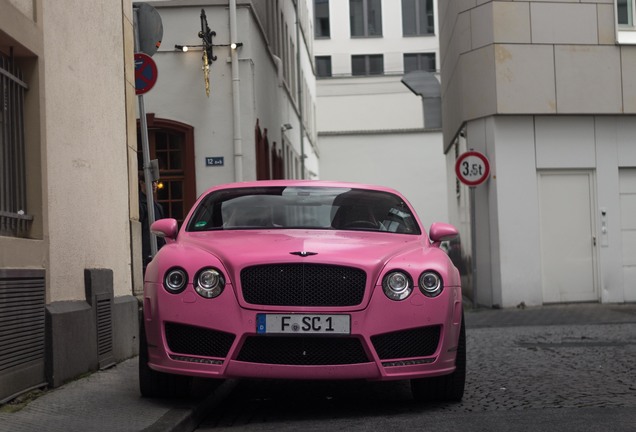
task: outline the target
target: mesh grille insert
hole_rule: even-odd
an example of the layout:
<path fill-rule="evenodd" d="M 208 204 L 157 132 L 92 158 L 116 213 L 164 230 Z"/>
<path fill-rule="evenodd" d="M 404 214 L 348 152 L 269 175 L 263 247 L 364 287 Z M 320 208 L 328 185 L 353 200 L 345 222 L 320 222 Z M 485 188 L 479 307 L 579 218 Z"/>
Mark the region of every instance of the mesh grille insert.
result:
<path fill-rule="evenodd" d="M 356 268 L 332 265 L 314 264 L 277 264 L 273 265 L 259 265 L 246 268 L 241 271 L 241 281 L 243 296 L 247 303 L 260 305 L 285 306 L 351 306 L 360 304 L 363 298 L 366 284 L 366 273 L 362 270 Z"/>
<path fill-rule="evenodd" d="M 415 357 L 424 357 L 433 355 L 436 351 L 439 343 L 440 338 L 441 326 L 429 326 L 378 335 L 371 337 L 372 344 L 381 360 L 392 359 L 399 359 Z"/>
<path fill-rule="evenodd" d="M 254 336 L 247 338 L 239 354 L 237 360 L 246 362 L 285 365 L 335 365 L 356 364 L 370 362 L 359 339 L 355 338 L 311 337 L 286 337 Z"/>
<path fill-rule="evenodd" d="M 170 350 L 175 353 L 209 357 L 218 357 L 222 358 L 226 357 L 230 349 L 235 338 L 233 334 L 197 327 L 167 322 L 165 326 L 166 339 Z"/>

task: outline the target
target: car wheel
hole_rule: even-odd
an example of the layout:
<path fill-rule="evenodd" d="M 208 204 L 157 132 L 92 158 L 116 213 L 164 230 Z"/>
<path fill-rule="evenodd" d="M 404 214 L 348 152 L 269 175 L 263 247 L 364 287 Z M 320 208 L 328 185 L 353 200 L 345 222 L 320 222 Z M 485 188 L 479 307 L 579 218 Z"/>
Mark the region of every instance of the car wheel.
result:
<path fill-rule="evenodd" d="M 190 396 L 192 383 L 192 378 L 188 376 L 169 374 L 155 371 L 148 366 L 148 349 L 143 316 L 139 326 L 139 378 L 140 392 L 143 397 L 154 398 L 184 398 Z"/>
<path fill-rule="evenodd" d="M 454 372 L 450 374 L 436 377 L 415 379 L 411 379 L 411 388 L 414 399 L 419 401 L 432 402 L 461 402 L 464 392 L 466 372 L 466 340 L 464 318 L 462 312 L 462 319 L 456 357 L 456 368 Z"/>

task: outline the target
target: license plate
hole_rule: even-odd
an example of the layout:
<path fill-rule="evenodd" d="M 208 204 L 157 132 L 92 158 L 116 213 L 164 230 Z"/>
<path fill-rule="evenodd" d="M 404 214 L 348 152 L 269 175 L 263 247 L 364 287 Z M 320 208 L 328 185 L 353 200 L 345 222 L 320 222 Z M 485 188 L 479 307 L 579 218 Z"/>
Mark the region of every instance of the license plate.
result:
<path fill-rule="evenodd" d="M 257 314 L 257 333 L 262 334 L 350 334 L 350 315 L 329 315 L 321 314 L 317 315 L 301 314 Z"/>

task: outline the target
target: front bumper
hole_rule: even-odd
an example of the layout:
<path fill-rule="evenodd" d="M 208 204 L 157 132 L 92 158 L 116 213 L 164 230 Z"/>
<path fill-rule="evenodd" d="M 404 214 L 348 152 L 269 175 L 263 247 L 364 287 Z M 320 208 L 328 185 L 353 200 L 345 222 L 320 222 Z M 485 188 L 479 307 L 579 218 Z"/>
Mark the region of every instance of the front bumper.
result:
<path fill-rule="evenodd" d="M 378 286 L 366 307 L 328 308 L 276 308 L 248 309 L 240 306 L 230 285 L 216 299 L 203 299 L 195 293 L 191 286 L 178 295 L 167 293 L 160 284 L 146 284 L 144 303 L 144 320 L 148 342 L 149 365 L 152 369 L 163 372 L 213 378 L 339 379 L 396 380 L 449 374 L 455 370 L 455 355 L 461 320 L 461 295 L 459 287 L 446 287 L 441 296 L 432 299 L 425 297 L 416 289 L 408 299 L 400 302 L 389 300 Z M 342 336 L 302 335 L 263 335 L 256 332 L 257 313 L 346 314 L 350 316 L 351 334 Z"/>

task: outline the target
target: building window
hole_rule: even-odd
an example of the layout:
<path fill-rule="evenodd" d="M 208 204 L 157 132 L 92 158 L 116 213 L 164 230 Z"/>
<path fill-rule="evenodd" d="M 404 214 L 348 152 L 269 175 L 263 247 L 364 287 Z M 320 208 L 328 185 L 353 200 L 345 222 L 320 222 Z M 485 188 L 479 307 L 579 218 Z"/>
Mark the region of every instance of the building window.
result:
<path fill-rule="evenodd" d="M 636 44 L 636 19 L 636 0 L 616 0 L 616 16 L 617 24 L 616 28 L 617 30 L 617 41 L 621 44 Z"/>
<path fill-rule="evenodd" d="M 316 73 L 317 77 L 331 77 L 332 73 L 331 56 L 315 56 L 316 69 Z"/>
<path fill-rule="evenodd" d="M 406 36 L 415 36 L 430 35 L 434 34 L 434 19 L 433 0 L 402 0 L 402 13 L 403 35 Z"/>
<path fill-rule="evenodd" d="M 627 26 L 632 27 L 634 22 L 634 0 L 616 0 L 617 18 L 619 26 Z"/>
<path fill-rule="evenodd" d="M 352 76 L 358 76 L 381 75 L 384 73 L 384 64 L 383 55 L 352 55 Z"/>
<path fill-rule="evenodd" d="M 151 160 L 156 159 L 158 160 L 161 187 L 157 191 L 157 201 L 163 208 L 165 217 L 174 218 L 181 224 L 196 199 L 196 181 L 194 173 L 194 129 L 190 126 L 179 122 L 158 118 L 151 114 L 147 114 L 149 154 Z M 137 125 L 137 141 L 138 167 L 141 171 L 143 165 L 143 156 L 140 124 L 138 120 Z"/>
<path fill-rule="evenodd" d="M 330 38 L 330 25 L 329 4 L 329 0 L 314 0 L 315 31 L 315 38 Z"/>
<path fill-rule="evenodd" d="M 381 4 L 381 0 L 350 0 L 350 28 L 352 37 L 359 37 L 382 36 L 382 25 Z"/>
<path fill-rule="evenodd" d="M 404 54 L 404 73 L 408 73 L 417 70 L 421 70 L 431 72 L 436 72 L 436 64 L 435 53 L 411 53 L 409 54 Z"/>
<path fill-rule="evenodd" d="M 22 72 L 11 59 L 0 54 L 0 174 L 0 236 L 26 237 L 33 218 L 27 214 L 26 157 L 24 122 L 24 104 L 25 94 L 28 89 L 27 84 L 23 81 Z"/>

